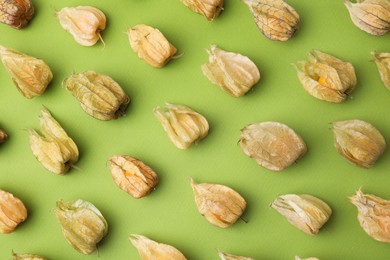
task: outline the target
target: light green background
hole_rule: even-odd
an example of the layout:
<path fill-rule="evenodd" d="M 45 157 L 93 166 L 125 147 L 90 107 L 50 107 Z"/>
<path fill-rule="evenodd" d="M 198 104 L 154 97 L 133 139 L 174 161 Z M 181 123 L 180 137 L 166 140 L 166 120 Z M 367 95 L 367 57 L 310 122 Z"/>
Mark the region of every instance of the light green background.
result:
<path fill-rule="evenodd" d="M 246 5 L 238 0 L 226 0 L 224 12 L 212 22 L 186 8 L 179 0 L 117 0 L 113 1 L 91 0 L 82 1 L 70 0 L 54 1 L 34 0 L 36 15 L 28 27 L 19 31 L 0 24 L 0 44 L 41 58 L 47 62 L 53 71 L 54 79 L 44 94 L 31 100 L 24 98 L 16 89 L 4 68 L 0 65 L 0 125 L 10 134 L 10 139 L 0 147 L 0 188 L 11 192 L 24 201 L 29 211 L 29 217 L 14 233 L 0 236 L 0 259 L 10 259 L 11 250 L 21 253 L 37 253 L 56 260 L 74 259 L 140 259 L 136 250 L 127 239 L 130 234 L 141 234 L 176 247 L 189 259 L 217 259 L 217 249 L 239 255 L 251 256 L 257 259 L 294 259 L 295 254 L 303 257 L 316 256 L 322 260 L 361 259 L 390 259 L 390 247 L 367 236 L 356 221 L 357 209 L 346 199 L 358 189 L 390 199 L 390 168 L 389 151 L 385 152 L 372 169 L 361 169 L 345 161 L 334 148 L 330 123 L 337 120 L 356 119 L 366 120 L 376 126 L 390 143 L 390 124 L 389 119 L 390 93 L 381 82 L 370 52 L 374 50 L 390 52 L 389 35 L 380 37 L 371 36 L 354 26 L 342 0 L 289 0 L 301 16 L 301 25 L 296 35 L 287 42 L 271 42 L 259 32 Z M 280 173 L 272 172 L 259 166 L 242 152 L 237 144 L 241 128 L 250 123 L 270 120 L 284 122 L 303 137 L 308 147 L 308 153 L 293 166 Z M 304 59 L 311 49 L 318 49 L 351 62 L 355 67 L 359 85 L 344 104 L 332 104 L 315 99 L 306 93 L 301 86 L 291 63 Z M 61 86 L 62 81 L 73 72 L 92 70 L 112 76 L 133 99 L 125 117 L 113 121 L 103 122 L 89 116 L 81 109 L 77 100 Z M 78 169 L 73 169 L 65 176 L 52 175 L 34 158 L 29 147 L 26 128 L 39 128 L 38 116 L 43 105 L 48 108 L 78 145 L 80 150 Z M 73 200 L 80 198 L 88 200 L 98 207 L 109 223 L 109 233 L 99 246 L 99 251 L 87 257 L 73 249 L 65 240 L 52 210 L 57 200 Z M 259 66 L 262 78 L 250 93 L 239 99 L 231 97 L 212 84 L 201 74 L 200 65 L 207 62 L 208 57 L 205 50 L 212 44 L 248 56 Z M 240 220 L 228 229 L 221 229 L 210 224 L 197 212 L 189 182 L 190 175 L 198 182 L 218 183 L 227 185 L 238 191 L 247 201 L 248 205 L 243 217 L 248 223 Z M 202 113 L 210 122 L 209 136 L 187 151 L 178 150 L 169 140 L 152 112 L 153 108 L 166 102 L 185 104 Z M 334 213 L 317 237 L 311 237 L 292 226 L 268 205 L 279 195 L 287 193 L 308 193 L 323 199 L 332 207 Z M 159 175 L 160 184 L 149 196 L 136 200 L 118 188 L 111 178 L 107 163 L 108 157 L 115 154 L 127 154 L 140 159 L 152 167 Z M 99 43 L 92 47 L 81 47 L 58 23 L 53 10 L 76 5 L 90 5 L 100 8 L 107 16 L 107 29 L 102 32 L 106 47 Z M 136 56 L 128 42 L 126 30 L 140 22 L 159 28 L 183 56 L 161 69 L 152 68 Z"/>

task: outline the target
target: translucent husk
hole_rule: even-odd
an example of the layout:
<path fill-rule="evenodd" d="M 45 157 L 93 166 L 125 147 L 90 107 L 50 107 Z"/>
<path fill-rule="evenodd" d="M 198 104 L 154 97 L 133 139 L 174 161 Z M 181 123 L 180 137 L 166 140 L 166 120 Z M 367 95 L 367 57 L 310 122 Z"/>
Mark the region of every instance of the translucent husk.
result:
<path fill-rule="evenodd" d="M 207 121 L 205 117 L 188 107 L 183 105 L 178 105 L 166 103 L 164 107 L 156 107 L 154 110 L 154 114 L 163 127 L 171 141 L 175 144 L 174 145 L 180 149 L 185 149 L 189 148 L 192 144 L 199 140 L 203 138 L 208 134 L 209 126 Z"/>
<path fill-rule="evenodd" d="M 39 135 L 36 131 L 32 129 L 28 130 L 29 134 L 29 142 L 31 150 L 38 161 L 48 170 L 56 174 L 64 175 L 72 165 L 78 161 L 79 157 L 79 152 L 77 146 L 61 126 L 52 116 L 48 110 L 44 108 L 41 112 L 40 118 L 40 127 L 43 136 Z"/>
<path fill-rule="evenodd" d="M 203 64 L 201 67 L 204 75 L 214 84 L 218 86 L 230 95 L 235 97 L 239 97 L 245 95 L 260 79 L 260 72 L 256 66 L 249 58 L 238 53 L 228 52 L 218 48 L 213 44 L 208 52 L 209 56 L 209 64 Z"/>
<path fill-rule="evenodd" d="M 386 143 L 384 138 L 380 132 L 373 126 L 369 123 L 361 120 L 347 120 L 345 121 L 340 121 L 332 123 L 332 128 L 334 135 L 334 144 L 339 153 L 346 159 L 356 165 L 364 168 L 368 168 L 372 167 L 380 156 L 384 151 L 386 147 Z"/>
<path fill-rule="evenodd" d="M 15 260 L 47 260 L 46 258 L 35 254 L 18 254 L 14 252 L 12 252 L 12 259 Z"/>
<path fill-rule="evenodd" d="M 197 208 L 200 214 L 205 217 L 207 221 L 214 225 L 222 228 L 226 228 L 230 226 L 236 222 L 241 216 L 245 210 L 246 206 L 246 202 L 240 194 L 234 190 L 226 186 L 218 184 L 212 184 L 204 183 L 198 184 L 191 178 L 190 180 Z"/>
<path fill-rule="evenodd" d="M 0 55 L 2 62 L 8 73 L 12 79 L 15 85 L 22 95 L 30 99 L 37 96 L 41 95 L 45 90 L 50 83 L 53 77 L 53 75 L 49 67 L 43 60 L 33 57 L 12 49 L 4 47 L 0 45 Z"/>
<path fill-rule="evenodd" d="M 172 246 L 154 241 L 142 235 L 132 234 L 129 238 L 131 242 L 137 249 L 140 255 L 142 260 L 186 260 L 186 257 L 178 250 Z"/>
<path fill-rule="evenodd" d="M 358 219 L 359 223 L 362 228 L 369 236 L 378 241 L 383 242 L 390 243 L 390 201 L 371 194 L 364 194 L 361 190 L 357 190 L 356 195 L 349 197 L 350 202 L 356 206 L 358 210 Z"/>
<path fill-rule="evenodd" d="M 381 79 L 385 85 L 388 90 L 390 90 L 390 53 L 371 52 L 371 53 L 374 57 L 374 60 L 377 66 L 380 76 Z"/>
<path fill-rule="evenodd" d="M 138 24 L 128 30 L 128 36 L 131 47 L 138 56 L 149 64 L 154 67 L 159 68 L 163 67 L 176 53 L 176 49 L 166 38 L 159 30 L 150 26 L 143 24 Z"/>
<path fill-rule="evenodd" d="M 224 0 L 181 0 L 181 2 L 193 11 L 202 15 L 208 20 L 211 21 L 217 17 L 223 9 Z"/>
<path fill-rule="evenodd" d="M 91 46 L 97 43 L 99 39 L 103 41 L 100 32 L 106 28 L 106 18 L 104 13 L 100 10 L 94 7 L 88 6 L 78 6 L 76 7 L 66 7 L 55 13 L 62 27 L 67 31 L 73 36 L 77 43 L 84 46 Z"/>
<path fill-rule="evenodd" d="M 34 14 L 34 8 L 30 0 L 2 0 L 0 3 L 0 22 L 8 25 L 16 29 L 21 29 L 28 25 L 29 21 L 33 18 Z"/>
<path fill-rule="evenodd" d="M 251 124 L 243 128 L 239 142 L 240 147 L 246 155 L 256 160 L 258 164 L 270 170 L 277 171 L 281 171 L 288 167 L 305 154 L 307 150 L 306 144 L 301 137 L 286 125 L 278 122 L 263 122 L 259 123 Z"/>
<path fill-rule="evenodd" d="M 65 85 L 68 91 L 70 91 L 77 99 L 79 101 L 82 108 L 86 113 L 95 118 L 101 120 L 109 120 L 116 119 L 124 114 L 130 102 L 130 98 L 124 91 L 119 84 L 107 75 L 99 74 L 93 71 L 85 71 L 87 72 L 73 74 L 65 80 Z"/>
<path fill-rule="evenodd" d="M 221 260 L 254 260 L 253 258 L 241 256 L 237 256 L 226 253 L 219 251 L 218 254 Z"/>
<path fill-rule="evenodd" d="M 308 54 L 308 61 L 301 61 L 293 65 L 297 71 L 297 75 L 303 87 L 309 94 L 318 99 L 334 103 L 339 103 L 343 102 L 356 86 L 357 82 L 355 71 L 351 63 L 343 61 L 335 57 L 317 50 L 314 50 Z"/>
<path fill-rule="evenodd" d="M 298 28 L 300 20 L 299 15 L 293 7 L 282 0 L 241 0 L 246 4 L 247 4 L 254 19 L 257 26 L 262 33 L 268 38 L 275 41 L 286 41 L 290 39 L 294 34 Z"/>
<path fill-rule="evenodd" d="M 315 257 L 303 258 L 298 257 L 300 256 L 295 256 L 295 260 L 319 260 L 319 259 Z"/>
<path fill-rule="evenodd" d="M 290 223 L 299 229 L 310 235 L 317 235 L 320 229 L 328 220 L 332 213 L 331 208 L 323 201 L 311 195 L 303 194 L 304 195 L 287 194 L 278 197 L 271 205 L 271 207 L 278 211 L 281 215 L 285 217 L 288 221 Z"/>
<path fill-rule="evenodd" d="M 57 218 L 61 226 L 63 234 L 68 243 L 81 253 L 86 254 L 90 254 L 96 250 L 98 244 L 108 232 L 108 225 L 105 219 L 99 210 L 90 202 L 79 199 L 79 200 L 67 202 L 61 201 L 57 201 L 54 211 Z"/>
<path fill-rule="evenodd" d="M 0 233 L 5 234 L 12 233 L 17 227 L 21 222 L 25 221 L 28 216 L 27 210 L 25 206 L 21 200 L 10 193 L 6 191 L 0 189 Z"/>
<path fill-rule="evenodd" d="M 355 3 L 348 0 L 344 0 L 344 4 L 345 4 L 350 14 L 352 21 L 357 27 L 366 32 L 372 35 L 379 36 L 386 34 L 390 31 L 390 2 L 387 0 L 357 0 Z"/>
<path fill-rule="evenodd" d="M 156 173 L 148 166 L 141 161 L 132 157 L 128 156 L 120 155 L 114 155 L 109 158 L 111 175 L 112 175 L 113 179 L 117 186 L 135 198 L 140 198 L 145 196 L 150 193 L 153 188 L 157 185 L 159 181 Z"/>

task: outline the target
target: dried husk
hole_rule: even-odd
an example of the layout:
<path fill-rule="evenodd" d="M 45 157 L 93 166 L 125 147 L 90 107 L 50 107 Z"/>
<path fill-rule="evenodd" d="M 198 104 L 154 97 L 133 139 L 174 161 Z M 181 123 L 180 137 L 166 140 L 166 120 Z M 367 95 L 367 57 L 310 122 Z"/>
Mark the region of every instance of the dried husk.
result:
<path fill-rule="evenodd" d="M 358 210 L 358 219 L 359 223 L 362 228 L 369 236 L 378 241 L 383 242 L 390 243 L 390 201 L 371 194 L 364 194 L 361 190 L 357 190 L 356 195 L 349 197 L 350 202 L 356 206 Z"/>
<path fill-rule="evenodd" d="M 293 64 L 297 72 L 297 75 L 303 87 L 309 94 L 318 99 L 334 103 L 342 103 L 346 98 L 354 89 L 357 83 L 357 80 L 354 68 L 352 64 L 341 60 L 333 56 L 314 49 L 312 52 L 308 53 L 308 61 L 301 61 L 295 64 Z"/>
<path fill-rule="evenodd" d="M 332 123 L 332 128 L 334 135 L 334 144 L 341 156 L 356 165 L 364 168 L 368 168 L 372 167 L 380 156 L 384 151 L 386 147 L 386 143 L 384 138 L 380 132 L 375 127 L 369 123 L 361 120 L 348 120 L 344 121 L 340 121 Z"/>
<path fill-rule="evenodd" d="M 138 24 L 128 30 L 128 36 L 131 47 L 136 54 L 142 59 L 153 67 L 160 68 L 170 61 L 172 57 L 176 54 L 176 49 L 166 38 L 159 30 L 150 26 L 143 24 Z"/>
<path fill-rule="evenodd" d="M 237 53 L 225 51 L 216 47 L 216 45 L 212 45 L 209 51 L 208 49 L 209 59 L 209 64 L 203 64 L 201 67 L 204 75 L 214 84 L 218 86 L 230 95 L 234 97 L 239 97 L 245 95 L 260 79 L 260 73 L 254 62 L 247 57 Z"/>
<path fill-rule="evenodd" d="M 186 6 L 193 11 L 202 15 L 209 21 L 211 21 L 217 17 L 223 9 L 224 0 L 181 0 L 182 3 Z"/>
<path fill-rule="evenodd" d="M 241 136 L 239 142 L 240 147 L 246 155 L 256 160 L 258 164 L 270 170 L 277 171 L 281 171 L 288 167 L 305 154 L 307 150 L 306 145 L 302 138 L 289 127 L 287 125 L 277 122 L 262 122 L 248 125 L 241 130 Z"/>
<path fill-rule="evenodd" d="M 2 62 L 8 73 L 12 79 L 15 85 L 22 95 L 30 99 L 40 95 L 44 92 L 46 88 L 50 83 L 53 77 L 53 75 L 49 67 L 43 60 L 27 55 L 16 50 L 11 49 L 0 45 L 0 55 Z"/>
<path fill-rule="evenodd" d="M 158 184 L 159 180 L 157 175 L 151 168 L 141 161 L 132 157 L 124 155 L 114 155 L 109 158 L 111 175 L 112 175 L 113 179 L 117 186 L 135 198 L 141 198 L 149 194 L 154 187 Z"/>
<path fill-rule="evenodd" d="M 376 64 L 382 81 L 385 85 L 388 90 L 390 90 L 390 53 L 378 52 L 372 52 L 370 53 L 374 56 L 374 60 Z"/>
<path fill-rule="evenodd" d="M 127 108 L 130 102 L 130 98 L 123 90 L 119 84 L 110 77 L 106 75 L 97 73 L 93 71 L 85 71 L 87 72 L 73 74 L 65 80 L 65 85 L 67 90 L 72 93 L 72 95 L 76 97 L 84 111 L 91 116 L 100 120 L 112 120 L 124 115 Z"/>
<path fill-rule="evenodd" d="M 290 39 L 294 34 L 298 28 L 300 21 L 299 15 L 293 7 L 282 0 L 241 0 L 246 4 L 247 4 L 252 15 L 259 30 L 268 38 L 275 41 L 286 41 Z"/>
<path fill-rule="evenodd" d="M 299 229 L 310 235 L 317 235 L 320 229 L 328 220 L 332 213 L 331 208 L 323 201 L 311 195 L 304 194 L 300 195 L 291 194 L 287 194 L 278 197 L 271 205 L 271 207 L 278 211 L 281 215 L 285 217 L 288 221 L 290 223 Z"/>
<path fill-rule="evenodd" d="M 154 110 L 154 114 L 158 120 L 162 125 L 169 138 L 177 148 L 181 149 L 185 149 L 189 148 L 192 144 L 203 138 L 208 135 L 209 126 L 207 121 L 205 117 L 188 107 L 183 105 L 179 105 L 166 103 L 164 107 L 156 107 Z"/>
<path fill-rule="evenodd" d="M 379 36 L 386 34 L 390 31 L 390 2 L 387 0 L 356 0 L 355 3 L 349 0 L 345 0 L 344 3 L 348 10 L 353 23 L 360 29 L 372 35 Z"/>
<path fill-rule="evenodd" d="M 28 216 L 27 210 L 25 206 L 21 200 L 10 193 L 6 191 L 0 189 L 0 233 L 5 234 L 12 233 L 17 227 L 21 222 L 25 221 Z"/>
<path fill-rule="evenodd" d="M 16 29 L 20 29 L 26 27 L 31 19 L 33 18 L 34 14 L 34 8 L 30 0 L 0 0 L 0 23 L 6 24 Z"/>
<path fill-rule="evenodd" d="M 8 138 L 8 136 L 6 132 L 2 129 L 0 127 L 0 144 L 5 142 Z"/>
<path fill-rule="evenodd" d="M 97 8 L 89 6 L 78 6 L 76 7 L 66 7 L 57 12 L 56 15 L 62 27 L 72 35 L 77 43 L 84 46 L 91 46 L 97 43 L 98 39 L 102 39 L 100 32 L 106 28 L 106 19 L 105 15 L 102 11 Z"/>
<path fill-rule="evenodd" d="M 221 260 L 254 260 L 254 258 L 247 257 L 241 256 L 237 256 L 226 253 L 219 251 L 218 254 Z"/>
<path fill-rule="evenodd" d="M 79 158 L 79 152 L 77 146 L 61 126 L 52 116 L 48 110 L 44 108 L 41 112 L 40 118 L 40 127 L 43 136 L 39 135 L 35 130 L 31 129 L 29 131 L 29 142 L 31 150 L 38 161 L 48 170 L 53 173 L 63 175 L 69 170 L 69 168 L 77 162 Z"/>
<path fill-rule="evenodd" d="M 205 217 L 208 222 L 218 227 L 227 228 L 236 222 L 241 216 L 245 210 L 246 206 L 246 202 L 242 196 L 237 192 L 229 187 L 218 184 L 211 184 L 205 183 L 197 184 L 191 177 L 190 181 L 194 196 L 197 208 L 200 214 Z"/>
<path fill-rule="evenodd" d="M 63 234 L 68 243 L 81 253 L 86 254 L 90 254 L 96 250 L 98 244 L 108 232 L 108 225 L 105 219 L 99 210 L 90 202 L 79 199 L 79 200 L 67 202 L 61 201 L 57 201 L 54 211 L 57 218 L 61 226 Z"/>
<path fill-rule="evenodd" d="M 298 257 L 300 256 L 295 256 L 295 260 L 319 260 L 319 259 L 315 257 L 303 258 Z"/>
<path fill-rule="evenodd" d="M 12 259 L 15 260 L 47 260 L 46 258 L 35 254 L 18 254 L 13 252 L 12 255 Z"/>
<path fill-rule="evenodd" d="M 142 235 L 132 234 L 129 238 L 131 242 L 137 249 L 140 255 L 142 260 L 186 260 L 186 257 L 178 250 L 172 246 L 154 241 Z"/>

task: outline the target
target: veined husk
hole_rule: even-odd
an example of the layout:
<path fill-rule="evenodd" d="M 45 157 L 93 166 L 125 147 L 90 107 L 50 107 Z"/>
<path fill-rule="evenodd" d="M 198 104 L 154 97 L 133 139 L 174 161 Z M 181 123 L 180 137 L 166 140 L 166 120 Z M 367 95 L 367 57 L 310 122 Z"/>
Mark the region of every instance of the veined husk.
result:
<path fill-rule="evenodd" d="M 369 123 L 361 120 L 347 120 L 345 121 L 340 121 L 332 123 L 332 129 L 334 133 L 334 144 L 339 153 L 346 159 L 356 165 L 361 167 L 368 168 L 372 167 L 380 156 L 384 151 L 386 147 L 386 143 L 384 138 L 380 132 L 373 126 Z"/>
<path fill-rule="evenodd" d="M 237 192 L 229 187 L 218 184 L 210 184 L 206 183 L 196 184 L 191 177 L 190 181 L 194 196 L 197 208 L 200 214 L 205 217 L 207 221 L 216 226 L 223 228 L 227 228 L 236 222 L 241 216 L 245 210 L 246 206 L 246 202 L 242 196 Z"/>
<path fill-rule="evenodd" d="M 300 256 L 295 256 L 295 260 L 319 260 L 319 259 L 315 257 L 303 258 L 298 257 Z"/>
<path fill-rule="evenodd" d="M 57 218 L 61 226 L 63 234 L 68 243 L 81 253 L 86 254 L 90 254 L 98 248 L 96 246 L 108 232 L 108 225 L 105 219 L 99 210 L 90 202 L 79 199 L 79 200 L 67 202 L 61 201 L 57 201 L 54 211 Z"/>
<path fill-rule="evenodd" d="M 128 36 L 131 47 L 138 56 L 153 67 L 160 68 L 164 66 L 176 53 L 176 49 L 166 38 L 159 30 L 150 26 L 143 24 L 138 24 L 128 30 Z"/>
<path fill-rule="evenodd" d="M 185 149 L 189 148 L 192 144 L 199 140 L 203 138 L 208 134 L 209 126 L 207 121 L 205 117 L 188 107 L 183 105 L 178 105 L 166 103 L 164 107 L 157 106 L 154 110 L 154 114 L 163 127 L 168 136 L 175 146 L 181 149 Z"/>
<path fill-rule="evenodd" d="M 72 165 L 78 161 L 79 157 L 79 152 L 77 146 L 61 126 L 52 116 L 48 110 L 43 108 L 39 117 L 40 121 L 40 128 L 43 136 L 39 135 L 35 130 L 31 129 L 29 131 L 29 142 L 31 150 L 38 161 L 48 170 L 56 174 L 64 175 Z"/>
<path fill-rule="evenodd" d="M 42 94 L 51 81 L 53 77 L 53 75 L 49 67 L 43 60 L 33 57 L 12 49 L 4 47 L 0 45 L 0 55 L 2 62 L 8 73 L 12 79 L 15 85 L 22 95 L 30 99 L 34 97 Z"/>
<path fill-rule="evenodd" d="M 366 32 L 372 35 L 378 36 L 386 34 L 390 31 L 390 2 L 387 0 L 358 0 L 354 3 L 348 0 L 344 0 L 344 4 L 345 4 L 350 14 L 352 21 L 357 27 Z"/>
<path fill-rule="evenodd" d="M 28 216 L 27 214 L 27 210 L 25 206 L 21 200 L 10 193 L 0 189 L 0 233 L 5 234 L 13 232 L 21 222 L 25 221 Z"/>
<path fill-rule="evenodd" d="M 254 19 L 257 26 L 262 33 L 268 38 L 275 41 L 286 41 L 290 39 L 294 34 L 298 28 L 300 20 L 299 15 L 293 7 L 282 0 L 241 0 L 246 4 L 247 4 Z"/>
<path fill-rule="evenodd" d="M 12 259 L 15 260 L 47 260 L 46 258 L 35 254 L 18 254 L 14 252 L 12 252 Z"/>
<path fill-rule="evenodd" d="M 278 197 L 271 205 L 271 207 L 278 211 L 281 215 L 285 217 L 288 221 L 290 223 L 299 229 L 310 235 L 317 235 L 320 229 L 328 220 L 332 213 L 331 208 L 323 201 L 311 195 L 304 194 L 300 195 L 291 194 L 287 194 Z"/>
<path fill-rule="evenodd" d="M 2 129 L 0 129 L 0 144 L 5 142 L 8 138 L 8 136 L 6 132 Z"/>
<path fill-rule="evenodd" d="M 88 6 L 78 6 L 76 7 L 66 7 L 57 12 L 56 15 L 62 27 L 72 35 L 77 43 L 84 46 L 91 46 L 95 44 L 100 39 L 102 40 L 100 32 L 106 28 L 106 18 L 104 13 L 100 10 L 94 7 Z"/>
<path fill-rule="evenodd" d="M 33 17 L 34 15 L 34 8 L 30 0 L 0 0 L 0 22 L 8 25 L 16 29 L 20 29 L 26 26 Z"/>
<path fill-rule="evenodd" d="M 277 171 L 281 171 L 288 167 L 305 154 L 307 150 L 306 145 L 302 138 L 289 127 L 287 125 L 277 122 L 262 122 L 248 125 L 241 130 L 241 136 L 239 142 L 240 147 L 246 155 L 256 160 L 258 164 L 270 170 Z"/>
<path fill-rule="evenodd" d="M 223 9 L 223 0 L 181 0 L 182 3 L 186 6 L 193 11 L 202 15 L 209 21 L 211 21 L 218 16 Z"/>
<path fill-rule="evenodd" d="M 343 102 L 346 98 L 353 90 L 357 84 L 357 80 L 354 68 L 352 64 L 341 60 L 335 57 L 317 50 L 312 50 L 308 55 L 308 61 L 301 61 L 295 64 L 293 64 L 297 72 L 298 77 L 303 87 L 309 94 L 318 99 L 327 101 L 328 102 L 339 103 Z"/>
<path fill-rule="evenodd" d="M 390 90 L 390 53 L 371 52 L 371 53 L 374 57 L 374 60 L 377 66 L 380 76 L 381 79 L 385 85 L 388 90 Z"/>
<path fill-rule="evenodd" d="M 218 253 L 218 257 L 219 256 L 221 260 L 254 260 L 253 258 L 241 256 L 237 256 L 226 253 L 219 251 Z"/>
<path fill-rule="evenodd" d="M 123 155 L 114 155 L 109 158 L 111 174 L 117 186 L 135 198 L 140 198 L 145 196 L 150 193 L 153 188 L 158 184 L 159 180 L 157 174 L 148 166 L 141 161 L 132 157 Z"/>
<path fill-rule="evenodd" d="M 142 235 L 132 234 L 129 238 L 131 242 L 136 248 L 140 255 L 142 260 L 186 260 L 186 257 L 178 250 L 172 246 L 154 241 Z"/>
<path fill-rule="evenodd" d="M 216 45 L 212 45 L 211 48 L 207 51 L 209 55 L 209 64 L 203 64 L 201 67 L 203 73 L 213 84 L 217 85 L 231 96 L 238 97 L 242 96 L 248 92 L 260 79 L 260 73 L 254 62 L 247 57 L 237 53 L 225 51 L 216 47 Z"/>
<path fill-rule="evenodd" d="M 371 237 L 378 241 L 383 242 L 390 243 L 390 201 L 371 194 L 364 194 L 361 190 L 357 190 L 356 195 L 349 197 L 350 202 L 356 206 L 358 210 L 358 220 L 360 225 L 365 232 Z"/>
<path fill-rule="evenodd" d="M 106 75 L 97 73 L 93 71 L 85 71 L 87 72 L 73 74 L 65 80 L 65 85 L 68 91 L 70 91 L 77 99 L 79 101 L 82 108 L 86 113 L 95 118 L 101 120 L 109 120 L 116 119 L 124 114 L 130 102 L 130 98 L 124 91 L 119 84 L 110 77 Z"/>

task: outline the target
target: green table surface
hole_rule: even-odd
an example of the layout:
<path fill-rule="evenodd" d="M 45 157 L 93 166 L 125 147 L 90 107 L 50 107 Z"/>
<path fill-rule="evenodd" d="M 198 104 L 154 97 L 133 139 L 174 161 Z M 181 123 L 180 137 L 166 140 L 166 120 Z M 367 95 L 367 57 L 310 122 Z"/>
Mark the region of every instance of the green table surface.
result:
<path fill-rule="evenodd" d="M 54 73 L 54 80 L 43 95 L 29 100 L 19 93 L 4 68 L 0 65 L 0 125 L 9 133 L 10 139 L 0 146 L 0 187 L 23 200 L 29 212 L 28 219 L 11 234 L 0 234 L 0 259 L 10 259 L 12 250 L 18 253 L 36 253 L 51 259 L 141 259 L 128 239 L 131 234 L 142 234 L 154 240 L 175 246 L 189 259 L 218 259 L 217 250 L 260 259 L 294 259 L 295 254 L 304 257 L 315 256 L 321 259 L 390 259 L 390 247 L 369 237 L 358 225 L 356 208 L 347 199 L 358 189 L 390 199 L 390 154 L 387 150 L 371 169 L 362 169 L 344 160 L 334 148 L 330 122 L 357 118 L 370 122 L 382 132 L 386 140 L 390 143 L 390 93 L 381 82 L 370 51 L 390 52 L 389 35 L 378 37 L 369 35 L 353 25 L 342 0 L 289 0 L 301 16 L 300 28 L 294 37 L 286 42 L 273 42 L 259 32 L 246 5 L 238 0 L 226 0 L 223 12 L 212 22 L 186 8 L 179 0 L 119 0 L 113 1 L 71 0 L 55 1 L 33 0 L 37 15 L 23 31 L 0 25 L 0 44 L 45 60 Z M 287 124 L 303 137 L 308 147 L 308 153 L 291 167 L 278 174 L 261 167 L 243 153 L 237 143 L 244 125 L 262 121 L 278 121 Z M 350 97 L 341 105 L 317 100 L 304 91 L 291 64 L 304 59 L 311 49 L 318 49 L 353 63 L 359 83 Z M 100 121 L 89 116 L 81 108 L 78 102 L 62 85 L 64 79 L 73 73 L 90 70 L 109 75 L 117 81 L 131 97 L 132 101 L 124 117 L 111 121 Z M 39 129 L 38 116 L 43 106 L 47 107 L 79 146 L 80 158 L 77 167 L 64 176 L 58 176 L 47 171 L 34 157 L 29 147 L 27 128 Z M 98 252 L 85 256 L 73 249 L 64 238 L 53 211 L 57 200 L 74 200 L 79 198 L 92 202 L 108 220 L 109 233 L 99 245 Z M 255 62 L 261 73 L 261 81 L 246 95 L 236 100 L 208 81 L 199 67 L 208 61 L 206 50 L 211 44 L 248 56 Z M 217 183 L 232 187 L 246 199 L 248 205 L 242 219 L 227 229 L 218 228 L 207 222 L 197 211 L 188 177 L 198 182 Z M 188 150 L 179 150 L 170 141 L 151 111 L 166 102 L 188 105 L 203 114 L 209 121 L 210 131 L 207 137 Z M 333 210 L 333 215 L 317 236 L 309 236 L 291 225 L 269 205 L 279 195 L 288 193 L 311 194 L 326 201 Z M 148 196 L 137 201 L 116 186 L 111 177 L 107 161 L 113 154 L 124 154 L 136 157 L 152 167 L 160 177 L 160 185 Z M 107 16 L 107 28 L 102 33 L 106 46 L 101 43 L 89 48 L 78 45 L 69 33 L 62 29 L 54 14 L 54 10 L 77 5 L 90 5 L 100 8 Z M 160 29 L 182 56 L 161 69 L 153 68 L 137 57 L 130 47 L 126 33 L 127 29 L 139 23 L 144 23 Z"/>

